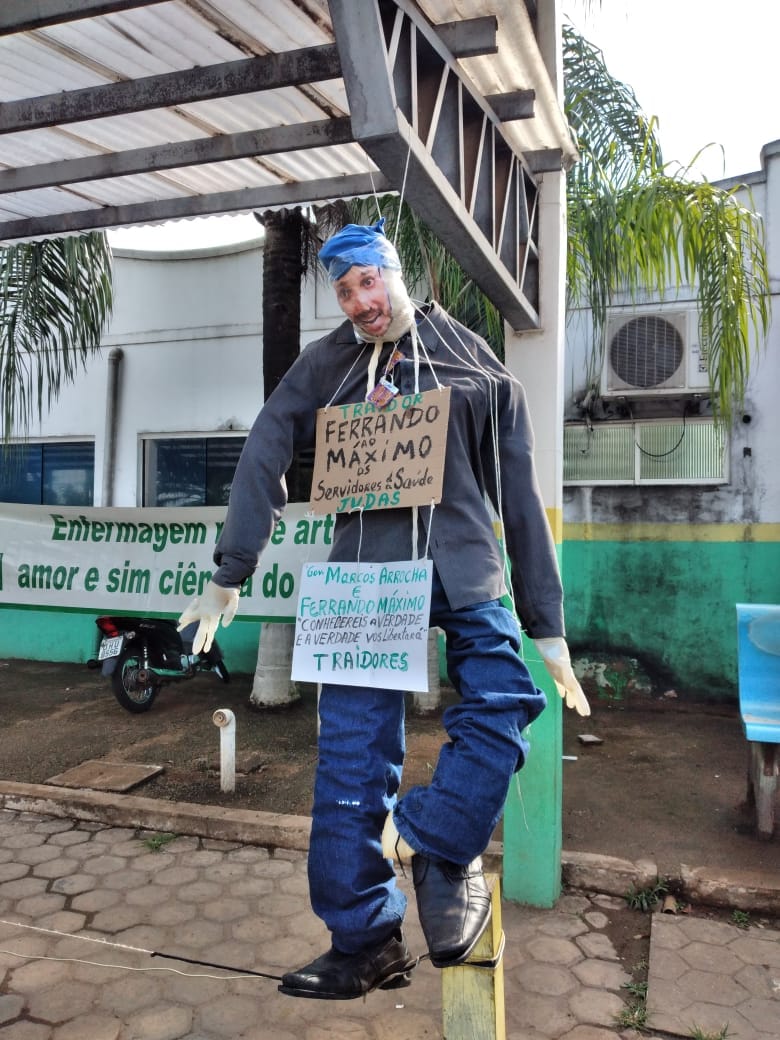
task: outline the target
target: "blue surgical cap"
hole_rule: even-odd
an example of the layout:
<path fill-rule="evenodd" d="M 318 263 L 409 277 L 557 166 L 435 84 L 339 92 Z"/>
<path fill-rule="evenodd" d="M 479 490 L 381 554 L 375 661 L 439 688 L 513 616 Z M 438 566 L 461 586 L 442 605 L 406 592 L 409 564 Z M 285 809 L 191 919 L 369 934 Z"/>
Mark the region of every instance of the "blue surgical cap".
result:
<path fill-rule="evenodd" d="M 401 265 L 396 249 L 386 237 L 384 231 L 385 217 L 372 226 L 349 224 L 328 239 L 319 253 L 319 258 L 326 270 L 330 280 L 335 281 L 342 277 L 352 266 L 373 266 L 401 270 Z"/>

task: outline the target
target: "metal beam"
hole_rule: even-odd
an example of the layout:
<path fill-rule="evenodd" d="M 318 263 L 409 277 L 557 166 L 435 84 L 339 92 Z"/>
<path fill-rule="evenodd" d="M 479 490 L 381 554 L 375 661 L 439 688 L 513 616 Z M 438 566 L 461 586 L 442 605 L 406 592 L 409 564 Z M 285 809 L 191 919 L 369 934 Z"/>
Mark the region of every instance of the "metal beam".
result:
<path fill-rule="evenodd" d="M 6 2 L 0 6 L 0 36 L 41 28 L 48 26 L 151 5 L 163 2 L 163 0 L 25 0 L 17 3 Z"/>
<path fill-rule="evenodd" d="M 106 207 L 0 222 L 0 244 L 18 240 L 169 220 L 221 213 L 236 212 L 328 201 L 338 199 L 371 195 L 392 190 L 389 182 L 381 173 L 348 175 L 340 177 L 239 190 L 196 197 L 189 196 L 113 207 Z"/>
<path fill-rule="evenodd" d="M 496 306 L 515 330 L 538 328 L 538 255 L 533 239 L 538 188 L 524 159 L 504 138 L 499 119 L 456 62 L 432 27 L 409 0 L 329 0 L 355 138 L 387 177 Z"/>
<path fill-rule="evenodd" d="M 526 89 L 491 95 L 487 95 L 485 99 L 501 122 L 506 122 L 519 119 L 533 118 L 536 93 L 534 89 Z"/>
<path fill-rule="evenodd" d="M 196 139 L 170 144 L 128 150 L 124 152 L 96 155 L 4 170 L 0 170 L 0 194 L 136 174 L 154 172 L 208 163 L 351 143 L 353 139 L 349 117 L 337 118 Z"/>
<path fill-rule="evenodd" d="M 438 23 L 435 27 L 437 33 L 454 58 L 464 58 L 498 53 L 497 34 L 498 25 L 496 16 L 483 16 L 475 18 L 445 23 Z"/>
<path fill-rule="evenodd" d="M 394 185 L 399 186 L 405 180 L 404 198 L 494 304 L 514 330 L 536 329 L 540 324 L 538 312 L 519 287 L 512 272 L 501 261 L 493 245 L 455 196 L 441 171 L 432 164 L 429 155 L 407 130 L 397 135 L 362 142 L 366 151 Z M 407 140 L 411 146 L 407 154 Z"/>
<path fill-rule="evenodd" d="M 341 76 L 337 46 L 329 44 L 146 77 L 100 86 L 5 102 L 0 105 L 0 133 L 33 129 L 158 108 L 333 79 Z"/>
<path fill-rule="evenodd" d="M 560 172 L 563 168 L 563 154 L 561 149 L 557 148 L 549 148 L 530 151 L 524 154 L 530 167 L 535 173 L 556 172 Z"/>

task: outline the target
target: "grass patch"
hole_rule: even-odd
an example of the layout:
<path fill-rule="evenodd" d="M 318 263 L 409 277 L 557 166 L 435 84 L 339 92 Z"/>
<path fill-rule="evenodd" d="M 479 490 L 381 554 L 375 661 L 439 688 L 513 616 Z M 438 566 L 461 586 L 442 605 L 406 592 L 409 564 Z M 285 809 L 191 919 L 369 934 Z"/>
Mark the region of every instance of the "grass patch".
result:
<path fill-rule="evenodd" d="M 174 833 L 161 833 L 152 835 L 145 839 L 143 843 L 150 852 L 158 852 L 168 844 L 176 839 L 178 835 Z"/>

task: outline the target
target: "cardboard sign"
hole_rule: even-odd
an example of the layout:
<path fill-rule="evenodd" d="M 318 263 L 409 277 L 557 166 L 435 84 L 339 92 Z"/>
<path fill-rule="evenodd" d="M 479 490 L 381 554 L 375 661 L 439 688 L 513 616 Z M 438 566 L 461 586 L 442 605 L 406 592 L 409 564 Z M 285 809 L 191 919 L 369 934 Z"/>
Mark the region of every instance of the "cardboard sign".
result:
<path fill-rule="evenodd" d="M 314 513 L 325 514 L 438 503 L 441 499 L 450 397 L 450 387 L 392 398 L 382 409 L 367 401 L 318 409 L 315 462 L 310 505 Z"/>
<path fill-rule="evenodd" d="M 301 577 L 292 665 L 292 679 L 302 681 L 423 692 L 428 690 L 427 653 L 427 636 L 430 611 L 432 564 L 430 560 L 382 563 L 312 563 L 304 565 Z"/>

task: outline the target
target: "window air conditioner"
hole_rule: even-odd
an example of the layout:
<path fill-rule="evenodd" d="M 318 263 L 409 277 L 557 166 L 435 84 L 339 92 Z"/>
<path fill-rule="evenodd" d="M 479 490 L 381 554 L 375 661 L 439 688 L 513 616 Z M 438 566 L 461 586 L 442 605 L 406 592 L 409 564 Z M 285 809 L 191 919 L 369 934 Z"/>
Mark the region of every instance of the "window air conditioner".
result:
<path fill-rule="evenodd" d="M 655 310 L 615 312 L 609 315 L 606 322 L 602 393 L 606 397 L 648 397 L 706 392 L 709 388 L 706 358 L 700 351 L 697 314 L 694 309 L 656 309 Z"/>

